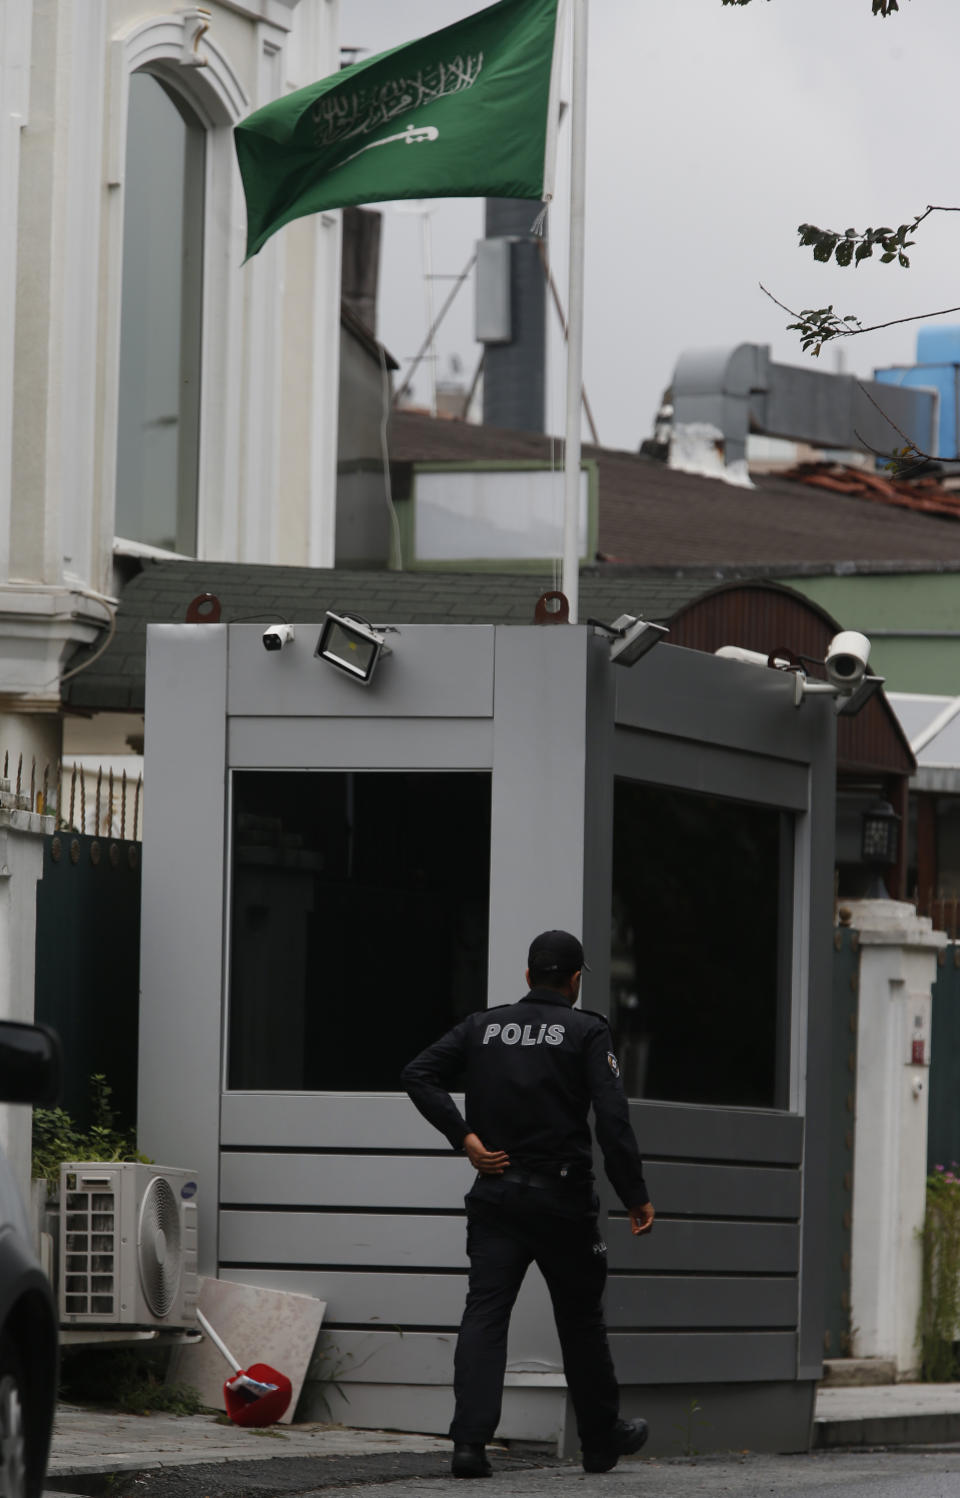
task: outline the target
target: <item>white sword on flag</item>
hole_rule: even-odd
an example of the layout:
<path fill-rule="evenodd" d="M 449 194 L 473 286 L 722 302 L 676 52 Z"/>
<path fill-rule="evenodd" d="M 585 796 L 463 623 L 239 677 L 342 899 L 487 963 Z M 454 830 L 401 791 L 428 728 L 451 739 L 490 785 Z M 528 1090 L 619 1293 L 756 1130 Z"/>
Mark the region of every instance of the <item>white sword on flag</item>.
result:
<path fill-rule="evenodd" d="M 563 526 L 562 590 L 568 602 L 570 623 L 577 623 L 579 596 L 579 538 L 581 439 L 581 398 L 583 374 L 583 337 L 585 226 L 587 72 L 587 45 L 588 35 L 587 0 L 572 0 L 573 12 L 569 282 Z"/>

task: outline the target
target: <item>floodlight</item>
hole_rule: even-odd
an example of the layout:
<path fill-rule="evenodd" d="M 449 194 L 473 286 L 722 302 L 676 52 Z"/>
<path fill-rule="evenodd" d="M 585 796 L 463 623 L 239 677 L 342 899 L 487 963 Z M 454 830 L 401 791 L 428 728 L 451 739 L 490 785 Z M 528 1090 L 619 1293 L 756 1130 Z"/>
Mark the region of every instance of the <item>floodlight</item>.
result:
<path fill-rule="evenodd" d="M 327 611 L 314 654 L 362 684 L 368 684 L 372 678 L 381 655 L 390 653 L 383 632 L 356 616 Z"/>
<path fill-rule="evenodd" d="M 876 693 L 880 691 L 884 684 L 885 678 L 872 675 L 865 675 L 858 686 L 849 695 L 838 697 L 836 711 L 838 716 L 848 716 L 857 714 Z"/>
<path fill-rule="evenodd" d="M 623 614 L 609 625 L 593 619 L 586 621 L 591 625 L 601 630 L 610 637 L 610 662 L 623 666 L 632 666 L 655 646 L 670 630 L 665 626 L 649 622 L 628 614 Z"/>

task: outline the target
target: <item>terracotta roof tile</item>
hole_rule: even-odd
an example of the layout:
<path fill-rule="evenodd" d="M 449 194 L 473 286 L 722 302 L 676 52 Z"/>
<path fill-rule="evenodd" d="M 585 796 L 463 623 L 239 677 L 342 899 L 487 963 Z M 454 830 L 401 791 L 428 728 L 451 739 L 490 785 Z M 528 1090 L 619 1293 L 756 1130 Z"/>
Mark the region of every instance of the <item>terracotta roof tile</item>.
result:
<path fill-rule="evenodd" d="M 800 464 L 784 474 L 784 478 L 841 494 L 862 497 L 922 513 L 942 515 L 960 520 L 960 494 L 946 487 L 933 477 L 923 477 L 911 480 L 892 478 L 877 473 L 836 464 Z"/>

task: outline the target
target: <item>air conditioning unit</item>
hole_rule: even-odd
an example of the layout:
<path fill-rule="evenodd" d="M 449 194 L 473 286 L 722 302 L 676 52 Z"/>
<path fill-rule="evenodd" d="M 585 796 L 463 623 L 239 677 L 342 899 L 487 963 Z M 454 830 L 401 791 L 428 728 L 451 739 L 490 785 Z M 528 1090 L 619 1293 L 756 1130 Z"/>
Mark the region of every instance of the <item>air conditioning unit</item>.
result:
<path fill-rule="evenodd" d="M 126 1162 L 78 1162 L 61 1165 L 58 1299 L 61 1323 L 64 1327 L 109 1326 L 176 1329 L 195 1326 L 198 1293 L 196 1175 L 190 1170 Z"/>

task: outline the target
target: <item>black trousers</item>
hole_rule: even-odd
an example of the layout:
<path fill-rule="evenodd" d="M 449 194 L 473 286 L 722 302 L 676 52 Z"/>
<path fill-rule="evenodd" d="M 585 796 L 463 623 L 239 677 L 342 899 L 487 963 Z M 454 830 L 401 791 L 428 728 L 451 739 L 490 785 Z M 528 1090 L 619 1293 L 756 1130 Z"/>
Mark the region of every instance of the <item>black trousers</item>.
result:
<path fill-rule="evenodd" d="M 549 1288 L 562 1351 L 564 1370 L 583 1447 L 603 1446 L 618 1419 L 619 1395 L 603 1317 L 602 1299 L 606 1278 L 606 1250 L 598 1230 L 596 1197 L 591 1186 L 531 1185 L 522 1180 L 480 1177 L 466 1198 L 470 1268 L 468 1295 L 455 1353 L 455 1414 L 449 1433 L 455 1442 L 484 1443 L 492 1438 L 500 1418 L 510 1315 L 529 1263 L 536 1262 Z"/>

